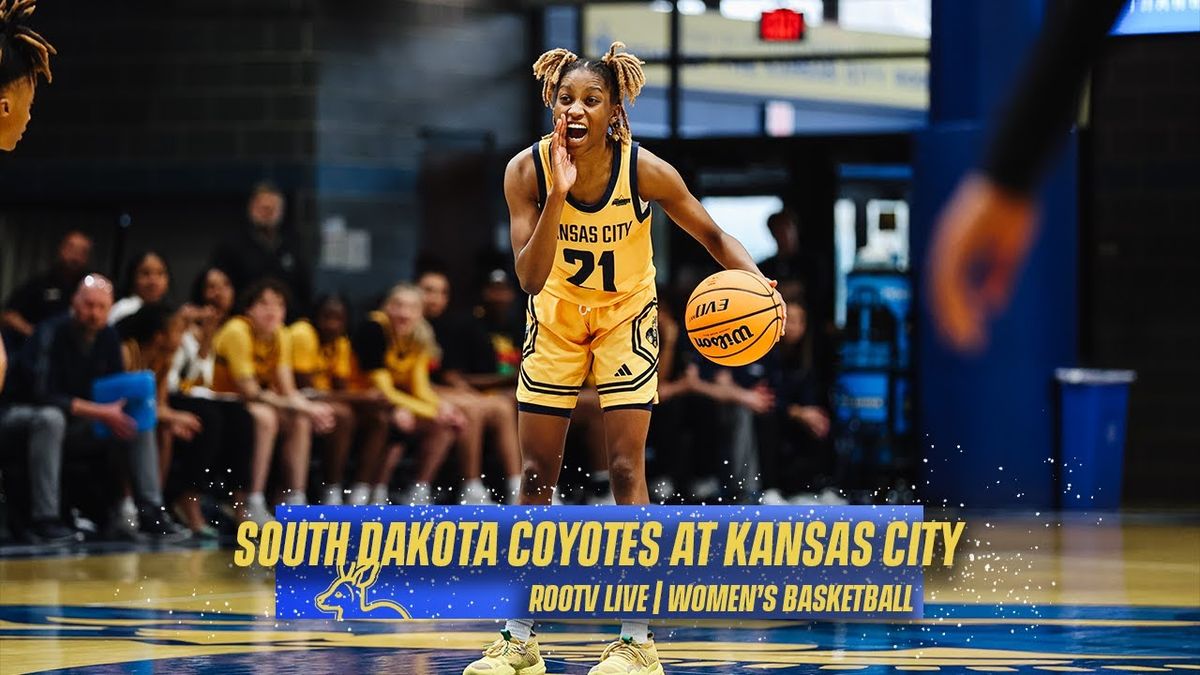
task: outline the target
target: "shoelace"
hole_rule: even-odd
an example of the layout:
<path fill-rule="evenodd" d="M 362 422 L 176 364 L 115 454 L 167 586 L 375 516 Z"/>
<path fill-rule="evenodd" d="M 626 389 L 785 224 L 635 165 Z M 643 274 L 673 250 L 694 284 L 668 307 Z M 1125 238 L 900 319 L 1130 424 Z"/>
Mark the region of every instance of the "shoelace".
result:
<path fill-rule="evenodd" d="M 622 639 L 618 639 L 607 646 L 601 656 L 601 662 L 613 655 L 625 656 L 629 660 L 643 666 L 651 666 L 649 658 L 643 650 Z"/>
<path fill-rule="evenodd" d="M 526 654 L 526 648 L 523 644 L 519 645 L 509 641 L 502 637 L 493 642 L 484 652 L 484 656 L 491 657 L 497 657 L 506 655 L 511 651 L 521 655 Z"/>

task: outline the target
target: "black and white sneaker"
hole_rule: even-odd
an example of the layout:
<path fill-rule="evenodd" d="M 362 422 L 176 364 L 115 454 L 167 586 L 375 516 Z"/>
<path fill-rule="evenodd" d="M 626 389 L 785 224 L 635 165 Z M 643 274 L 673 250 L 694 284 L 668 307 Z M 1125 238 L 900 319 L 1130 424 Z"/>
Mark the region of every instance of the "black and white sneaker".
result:
<path fill-rule="evenodd" d="M 63 545 L 82 541 L 82 534 L 74 529 L 66 526 L 59 520 L 35 521 L 28 531 L 28 538 L 34 543 L 54 545 Z"/>
<path fill-rule="evenodd" d="M 187 540 L 191 537 L 191 531 L 173 520 L 167 510 L 163 506 L 139 507 L 139 532 L 153 541 L 162 542 L 175 542 Z"/>

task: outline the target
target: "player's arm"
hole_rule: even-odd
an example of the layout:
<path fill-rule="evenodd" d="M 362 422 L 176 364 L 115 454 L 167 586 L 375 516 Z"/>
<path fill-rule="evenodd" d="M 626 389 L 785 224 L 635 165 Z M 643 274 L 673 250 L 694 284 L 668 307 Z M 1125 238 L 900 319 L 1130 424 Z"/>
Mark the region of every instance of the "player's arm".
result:
<path fill-rule="evenodd" d="M 515 270 L 522 290 L 531 296 L 541 292 L 553 266 L 557 243 L 557 231 L 566 197 L 575 180 L 575 168 L 565 150 L 565 122 L 561 119 L 556 122 L 551 148 L 551 167 L 547 167 L 553 176 L 552 185 L 547 194 L 545 203 L 539 213 L 537 179 L 532 150 L 522 152 L 510 161 L 505 171 L 504 190 L 510 213 L 510 232 L 515 261 Z"/>
<path fill-rule="evenodd" d="M 740 242 L 722 230 L 688 189 L 679 173 L 668 163 L 641 147 L 638 153 L 638 189 L 642 198 L 647 201 L 656 201 L 677 224 L 706 248 L 712 257 L 726 269 L 739 269 L 762 275 L 760 270 Z"/>
<path fill-rule="evenodd" d="M 1052 3 L 1045 25 L 1022 72 L 1018 85 L 1011 94 L 995 132 L 988 144 L 982 167 L 984 174 L 1007 193 L 1014 195 L 1031 195 L 1073 123 L 1088 70 L 1097 59 L 1108 33 L 1128 0 L 1067 0 L 1061 3 Z"/>

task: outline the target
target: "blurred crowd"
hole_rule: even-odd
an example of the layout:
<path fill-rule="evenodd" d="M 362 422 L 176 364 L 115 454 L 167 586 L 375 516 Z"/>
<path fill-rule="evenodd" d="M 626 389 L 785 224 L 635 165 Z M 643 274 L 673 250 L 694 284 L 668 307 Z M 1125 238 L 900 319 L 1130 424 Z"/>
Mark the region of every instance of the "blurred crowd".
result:
<path fill-rule="evenodd" d="M 524 336 L 525 304 L 503 266 L 487 273 L 468 312 L 451 311 L 451 277 L 434 258 L 421 258 L 414 280 L 392 286 L 366 316 L 353 316 L 351 301 L 335 293 L 314 297 L 312 274 L 297 245 L 281 227 L 286 199 L 277 187 L 260 183 L 249 197 L 246 228 L 213 250 L 207 266 L 190 283 L 185 303 L 169 302 L 181 293 L 166 256 L 152 249 L 135 254 L 115 282 L 92 269 L 90 238 L 77 230 L 63 236 L 54 261 L 6 297 L 0 321 L 0 470 L 5 521 L 11 534 L 30 541 L 63 542 L 91 538 L 175 540 L 218 537 L 223 528 L 244 520 L 269 521 L 277 504 L 514 503 L 522 476 L 514 392 Z M 786 336 L 765 359 L 741 369 L 718 368 L 693 352 L 682 327 L 683 295 L 670 288 L 659 288 L 660 402 L 654 413 L 646 456 L 652 499 L 661 503 L 835 503 L 828 404 L 814 373 L 803 292 L 806 261 L 798 255 L 794 223 L 781 213 L 770 222 L 780 252 L 762 267 L 779 278 L 788 306 Z M 585 390 L 575 412 L 556 502 L 612 504 L 599 403 L 594 390 Z M 138 415 L 138 403 L 155 414 Z"/>

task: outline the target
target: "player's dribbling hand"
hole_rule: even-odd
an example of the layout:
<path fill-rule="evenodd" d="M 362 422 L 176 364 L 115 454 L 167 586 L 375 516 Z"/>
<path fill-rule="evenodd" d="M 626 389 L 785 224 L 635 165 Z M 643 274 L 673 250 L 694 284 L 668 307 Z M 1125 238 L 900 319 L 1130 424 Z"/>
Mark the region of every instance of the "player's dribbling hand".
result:
<path fill-rule="evenodd" d="M 565 196 L 573 186 L 577 177 L 577 169 L 566 148 L 567 142 L 567 124 L 565 115 L 556 119 L 551 138 L 550 157 L 552 169 L 552 190 Z"/>
<path fill-rule="evenodd" d="M 1007 307 L 1018 271 L 1028 253 L 1035 234 L 1035 205 L 1031 199 L 1007 192 L 982 175 L 970 175 L 961 182 L 939 218 L 930 251 L 927 293 L 934 323 L 944 340 L 957 350 L 971 352 L 981 350 L 987 343 L 987 320 Z"/>

